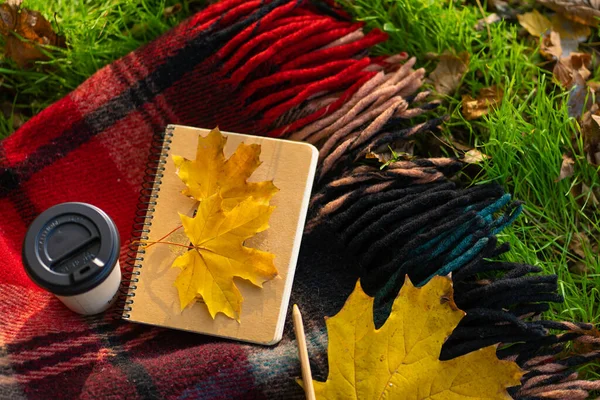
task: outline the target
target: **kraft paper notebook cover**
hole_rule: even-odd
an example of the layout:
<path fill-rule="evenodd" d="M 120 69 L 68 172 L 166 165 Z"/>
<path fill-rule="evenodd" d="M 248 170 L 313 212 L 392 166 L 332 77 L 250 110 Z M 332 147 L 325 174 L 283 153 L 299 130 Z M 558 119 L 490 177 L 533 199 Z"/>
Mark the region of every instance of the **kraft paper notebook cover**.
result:
<path fill-rule="evenodd" d="M 242 279 L 233 279 L 244 297 L 239 323 L 219 313 L 213 321 L 204 303 L 199 302 L 181 312 L 178 295 L 174 282 L 181 269 L 170 267 L 177 256 L 170 245 L 153 245 L 138 253 L 142 248 L 133 247 L 129 265 L 133 280 L 129 285 L 129 295 L 121 317 L 130 321 L 262 344 L 273 344 L 281 340 L 311 190 L 317 161 L 318 152 L 314 146 L 304 143 L 222 132 L 227 139 L 224 152 L 227 159 L 241 142 L 261 144 L 261 164 L 248 181 L 252 182 L 271 180 L 281 190 L 271 199 L 271 205 L 276 206 L 270 220 L 270 228 L 246 241 L 245 245 L 273 253 L 279 276 L 265 283 L 261 289 Z M 192 216 L 198 204 L 180 193 L 186 187 L 177 175 L 172 155 L 178 155 L 190 159 L 195 159 L 198 135 L 206 136 L 210 130 L 172 125 L 167 128 L 164 138 L 157 138 L 144 185 L 136 223 L 149 242 L 157 241 L 182 223 L 178 213 Z"/>

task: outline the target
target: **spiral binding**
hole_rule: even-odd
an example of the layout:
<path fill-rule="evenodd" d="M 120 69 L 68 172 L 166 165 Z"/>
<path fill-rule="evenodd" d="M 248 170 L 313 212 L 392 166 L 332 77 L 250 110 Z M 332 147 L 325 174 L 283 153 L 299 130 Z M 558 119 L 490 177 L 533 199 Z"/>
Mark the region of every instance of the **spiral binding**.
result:
<path fill-rule="evenodd" d="M 122 277 L 114 318 L 119 319 L 129 319 L 139 279 L 145 252 L 143 244 L 139 244 L 140 241 L 147 240 L 152 225 L 153 215 L 159 194 L 163 176 L 173 134 L 174 126 L 168 126 L 164 133 L 155 134 L 153 138 L 138 202 L 131 237 L 122 270 Z"/>

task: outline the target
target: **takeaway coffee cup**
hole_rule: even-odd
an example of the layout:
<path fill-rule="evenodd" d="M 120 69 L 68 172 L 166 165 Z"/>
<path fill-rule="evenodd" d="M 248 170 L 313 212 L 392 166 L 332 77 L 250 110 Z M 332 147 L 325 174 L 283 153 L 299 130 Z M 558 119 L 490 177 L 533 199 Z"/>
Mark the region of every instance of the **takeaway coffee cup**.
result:
<path fill-rule="evenodd" d="M 118 260 L 119 256 L 120 240 L 115 224 L 107 214 L 93 205 L 82 203 L 63 203 L 50 208 L 38 216 L 29 227 L 23 245 L 23 261 L 26 272 L 37 285 L 56 295 L 68 308 L 78 313 L 86 315 L 96 314 L 106 310 L 116 301 L 121 279 L 121 272 Z"/>

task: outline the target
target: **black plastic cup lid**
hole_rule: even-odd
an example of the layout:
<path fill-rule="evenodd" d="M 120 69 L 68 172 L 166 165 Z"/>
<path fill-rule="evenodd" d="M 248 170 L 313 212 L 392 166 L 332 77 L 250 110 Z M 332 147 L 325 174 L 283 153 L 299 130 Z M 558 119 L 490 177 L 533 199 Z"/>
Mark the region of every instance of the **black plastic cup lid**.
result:
<path fill-rule="evenodd" d="M 111 273 L 119 258 L 120 241 L 118 232 L 114 223 L 108 215 L 100 209 L 92 205 L 83 203 L 62 203 L 46 210 L 35 219 L 28 229 L 23 246 L 23 261 L 26 272 L 37 285 L 55 294 L 64 296 L 75 295 L 87 292 L 102 283 Z"/>

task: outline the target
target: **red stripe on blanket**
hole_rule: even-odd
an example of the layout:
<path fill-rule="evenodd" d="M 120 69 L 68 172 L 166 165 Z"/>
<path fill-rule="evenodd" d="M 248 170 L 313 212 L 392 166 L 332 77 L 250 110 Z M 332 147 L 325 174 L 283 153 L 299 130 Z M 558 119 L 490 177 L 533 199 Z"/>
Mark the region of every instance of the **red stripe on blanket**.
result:
<path fill-rule="evenodd" d="M 41 210 L 53 205 L 68 201 L 84 202 L 92 204 L 104 210 L 115 222 L 123 239 L 127 239 L 131 231 L 132 219 L 138 197 L 139 185 L 135 186 L 129 183 L 107 149 L 110 144 L 104 143 L 104 136 L 97 136 L 76 150 L 70 153 L 36 174 L 23 186 L 32 202 Z M 132 123 L 138 121 L 134 115 L 126 119 Z M 135 170 L 140 171 L 141 164 L 131 165 Z M 124 151 L 132 151 L 127 147 Z M 86 163 L 84 169 L 82 163 Z M 55 177 L 61 176 L 60 180 Z M 138 162 L 144 161 L 140 158 Z"/>
<path fill-rule="evenodd" d="M 275 55 L 274 60 L 277 64 L 283 63 L 292 58 L 294 54 L 307 54 L 309 51 L 317 49 L 330 44 L 335 41 L 347 35 L 360 29 L 360 24 L 347 24 L 347 27 L 338 28 L 315 34 L 311 36 L 304 41 L 291 48 L 285 49 L 279 52 Z"/>
<path fill-rule="evenodd" d="M 289 70 L 304 66 L 319 65 L 333 59 L 347 58 L 386 40 L 388 35 L 378 30 L 374 30 L 370 32 L 362 39 L 346 44 L 316 51 L 308 54 L 303 55 L 283 65 L 281 70 Z"/>
<path fill-rule="evenodd" d="M 36 287 L 27 276 L 24 270 L 21 266 L 21 259 L 22 239 L 24 238 L 27 228 L 13 202 L 8 198 L 2 198 L 0 201 L 0 206 L 2 221 L 2 225 L 0 225 L 0 266 L 0 283 L 12 284 L 29 287 Z"/>

